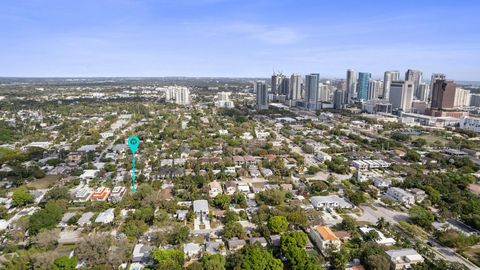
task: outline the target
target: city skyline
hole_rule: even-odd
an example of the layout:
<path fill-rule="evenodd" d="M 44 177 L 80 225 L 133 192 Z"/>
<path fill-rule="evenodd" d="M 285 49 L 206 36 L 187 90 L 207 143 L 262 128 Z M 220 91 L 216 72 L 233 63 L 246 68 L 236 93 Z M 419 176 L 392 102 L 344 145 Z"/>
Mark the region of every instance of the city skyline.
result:
<path fill-rule="evenodd" d="M 445 1 L 440 5 L 432 1 L 416 2 L 412 5 L 393 5 L 380 2 L 367 5 L 353 1 L 337 3 L 310 1 L 262 1 L 250 2 L 230 0 L 174 1 L 126 1 L 88 1 L 80 3 L 68 3 L 60 1 L 35 1 L 1 4 L 0 23 L 5 26 L 0 31 L 4 41 L 0 46 L 0 56 L 6 64 L 0 68 L 0 76 L 41 77 L 152 77 L 175 76 L 204 77 L 264 77 L 275 69 L 286 74 L 319 72 L 322 77 L 343 78 L 346 69 L 353 68 L 358 71 L 372 73 L 372 78 L 381 78 L 386 70 L 421 70 L 426 74 L 442 72 L 447 74 L 450 80 L 479 81 L 480 39 L 474 28 L 480 21 L 475 12 L 479 3 L 471 1 Z"/>

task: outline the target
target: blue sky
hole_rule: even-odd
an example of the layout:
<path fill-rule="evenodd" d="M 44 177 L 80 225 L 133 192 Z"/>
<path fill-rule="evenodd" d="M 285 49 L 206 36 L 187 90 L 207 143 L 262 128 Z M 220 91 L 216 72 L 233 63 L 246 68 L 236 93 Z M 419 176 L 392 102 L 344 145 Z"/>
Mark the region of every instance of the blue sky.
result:
<path fill-rule="evenodd" d="M 402 72 L 409 68 L 423 70 L 427 78 L 434 72 L 445 72 L 449 78 L 459 80 L 480 80 L 480 1 L 439 1 L 415 0 L 393 1 L 257 0 L 84 0 L 6 0 L 0 2 L 0 76 L 197 76 L 268 77 L 273 69 L 289 73 L 295 72 L 302 73 L 318 72 L 323 77 L 343 77 L 347 68 L 372 72 L 374 77 L 380 77 L 385 70 L 396 69 Z"/>

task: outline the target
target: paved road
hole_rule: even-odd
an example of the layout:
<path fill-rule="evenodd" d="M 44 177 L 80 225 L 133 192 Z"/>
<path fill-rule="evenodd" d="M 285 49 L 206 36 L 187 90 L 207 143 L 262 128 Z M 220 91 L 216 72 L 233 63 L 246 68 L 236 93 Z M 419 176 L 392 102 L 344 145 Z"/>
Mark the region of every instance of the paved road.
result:
<path fill-rule="evenodd" d="M 384 219 L 392 224 L 398 225 L 400 221 L 406 220 L 410 217 L 408 215 L 402 212 L 392 210 L 385 208 L 378 203 L 374 203 L 373 206 L 377 209 L 374 209 L 368 206 L 360 206 L 363 212 L 362 216 L 356 218 L 361 221 L 366 221 L 375 224 L 380 217 L 383 217 Z M 458 254 L 452 249 L 441 245 L 433 239 L 431 237 L 428 241 L 432 244 L 431 249 L 438 257 L 447 261 L 454 262 L 458 262 L 463 264 L 472 270 L 480 270 L 480 268 L 476 266 L 472 263 L 463 257 Z M 424 240 L 419 238 L 415 238 L 414 241 L 420 241 L 427 245 L 427 240 Z"/>

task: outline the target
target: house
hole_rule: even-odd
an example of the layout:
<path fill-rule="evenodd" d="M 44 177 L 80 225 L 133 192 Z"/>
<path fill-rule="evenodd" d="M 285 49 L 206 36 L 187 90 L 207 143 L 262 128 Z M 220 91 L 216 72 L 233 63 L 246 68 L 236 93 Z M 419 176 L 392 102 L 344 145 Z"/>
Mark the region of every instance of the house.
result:
<path fill-rule="evenodd" d="M 391 180 L 386 179 L 379 177 L 374 177 L 373 179 L 373 183 L 375 187 L 380 188 L 387 188 L 392 184 Z"/>
<path fill-rule="evenodd" d="M 61 220 L 59 225 L 61 226 L 59 227 L 66 227 L 68 225 L 68 221 L 74 216 L 78 213 L 72 212 L 68 212 L 64 214 Z"/>
<path fill-rule="evenodd" d="M 92 212 L 87 212 L 83 214 L 77 222 L 78 225 L 81 226 L 90 225 L 91 223 L 91 219 L 94 215 L 94 213 Z"/>
<path fill-rule="evenodd" d="M 80 163 L 84 154 L 84 152 L 82 151 L 73 151 L 75 152 L 70 152 L 67 157 L 67 159 L 68 165 L 72 166 L 76 165 Z"/>
<path fill-rule="evenodd" d="M 413 188 L 408 190 L 414 197 L 416 202 L 422 202 L 427 196 L 426 192 L 423 190 L 416 188 Z"/>
<path fill-rule="evenodd" d="M 266 168 L 262 168 L 261 170 L 261 174 L 262 173 L 264 177 L 269 177 L 273 175 L 273 173 L 271 169 Z"/>
<path fill-rule="evenodd" d="M 250 175 L 252 178 L 256 178 L 261 176 L 261 174 L 259 170 L 255 168 L 252 168 L 250 169 L 249 170 Z"/>
<path fill-rule="evenodd" d="M 109 159 L 114 161 L 117 160 L 117 156 L 118 156 L 116 153 L 112 152 L 110 153 L 108 153 L 105 155 L 105 159 Z"/>
<path fill-rule="evenodd" d="M 340 197 L 337 195 L 329 195 L 327 196 L 312 196 L 310 200 L 313 206 L 317 209 L 326 209 L 345 208 L 353 208 L 353 205 L 345 200 L 344 198 Z"/>
<path fill-rule="evenodd" d="M 240 137 L 244 140 L 250 141 L 254 139 L 253 135 L 249 132 L 244 132 L 242 136 Z"/>
<path fill-rule="evenodd" d="M 255 183 L 250 183 L 251 187 L 253 192 L 256 193 L 262 192 L 266 190 L 266 187 L 264 182 L 253 182 Z"/>
<path fill-rule="evenodd" d="M 100 213 L 95 220 L 96 223 L 105 223 L 103 224 L 111 223 L 114 219 L 114 208 L 110 208 L 106 210 L 105 211 Z"/>
<path fill-rule="evenodd" d="M 209 183 L 210 190 L 209 191 L 209 196 L 210 198 L 214 198 L 218 195 L 223 193 L 223 190 L 221 184 L 217 181 L 216 180 L 214 181 Z"/>
<path fill-rule="evenodd" d="M 84 180 L 88 179 L 92 179 L 96 177 L 97 177 L 99 170 L 84 170 L 83 174 L 79 176 L 80 178 L 80 179 Z"/>
<path fill-rule="evenodd" d="M 341 242 L 336 235 L 332 232 L 330 228 L 325 226 L 317 226 L 315 227 L 310 229 L 309 234 L 314 243 L 325 256 L 325 253 L 330 247 L 336 248 L 338 248 L 341 246 Z"/>
<path fill-rule="evenodd" d="M 150 252 L 154 249 L 153 247 L 141 244 L 136 244 L 132 253 L 132 263 L 140 263 L 147 264 L 149 261 L 150 256 Z"/>
<path fill-rule="evenodd" d="M 225 192 L 225 193 L 229 195 L 233 195 L 237 190 L 237 183 L 234 181 L 228 181 L 224 184 Z"/>
<path fill-rule="evenodd" d="M 88 186 L 84 186 L 75 193 L 75 199 L 78 201 L 87 201 L 90 197 L 91 193 L 92 195 L 92 190 Z"/>
<path fill-rule="evenodd" d="M 225 249 L 224 242 L 221 240 L 217 240 L 215 241 L 210 241 L 205 244 L 205 252 L 209 254 L 217 254 L 226 255 L 226 251 Z"/>
<path fill-rule="evenodd" d="M 415 203 L 415 199 L 414 195 L 400 188 L 396 187 L 389 187 L 386 194 L 390 197 L 398 202 L 403 204 L 410 205 Z"/>
<path fill-rule="evenodd" d="M 317 152 L 316 152 L 315 156 L 318 161 L 323 163 L 323 162 L 327 161 L 331 161 L 332 159 L 332 157 L 328 154 L 324 152 L 320 151 L 319 151 Z"/>
<path fill-rule="evenodd" d="M 263 237 L 253 237 L 249 239 L 249 242 L 250 244 L 259 243 L 261 246 L 266 247 L 268 243 L 267 244 L 267 240 Z"/>
<path fill-rule="evenodd" d="M 107 201 L 111 191 L 110 188 L 104 187 L 99 187 L 91 194 L 90 199 L 92 201 Z"/>
<path fill-rule="evenodd" d="M 244 159 L 246 165 L 250 166 L 255 165 L 257 164 L 257 160 L 252 156 L 245 156 Z"/>
<path fill-rule="evenodd" d="M 200 226 L 203 225 L 205 230 L 206 229 L 210 229 L 209 213 L 208 201 L 206 200 L 195 200 L 193 203 L 193 209 L 195 214 L 194 227 L 195 230 L 200 230 Z"/>
<path fill-rule="evenodd" d="M 187 219 L 188 210 L 177 210 L 175 215 L 177 219 L 178 220 L 183 221 Z"/>
<path fill-rule="evenodd" d="M 393 269 L 397 270 L 404 269 L 411 269 L 413 264 L 422 263 L 425 259 L 416 251 L 414 249 L 406 248 L 407 249 L 387 250 L 386 253 L 390 259 L 393 264 Z"/>
<path fill-rule="evenodd" d="M 25 148 L 42 148 L 46 150 L 47 149 L 51 146 L 52 143 L 50 142 L 31 142 L 31 143 L 25 146 Z"/>
<path fill-rule="evenodd" d="M 376 243 L 381 245 L 390 246 L 394 245 L 396 243 L 395 239 L 394 239 L 390 237 L 387 238 L 381 231 L 366 226 L 364 227 L 360 227 L 359 229 L 363 236 L 369 235 L 368 234 L 369 232 L 374 231 L 377 233 L 378 237 L 379 238 L 375 240 Z"/>
<path fill-rule="evenodd" d="M 104 139 L 106 139 L 114 136 L 114 133 L 111 131 L 106 131 L 108 132 L 104 132 L 100 133 L 100 136 Z"/>
<path fill-rule="evenodd" d="M 122 186 L 115 186 L 112 190 L 110 194 L 109 201 L 113 203 L 119 203 L 122 199 L 126 192 L 126 188 Z"/>
<path fill-rule="evenodd" d="M 227 242 L 228 247 L 229 251 L 233 252 L 236 251 L 240 250 L 242 248 L 246 245 L 246 241 L 242 239 L 234 238 L 233 238 Z"/>
<path fill-rule="evenodd" d="M 236 166 L 243 166 L 245 163 L 245 161 L 243 157 L 241 156 L 233 156 L 232 158 L 234 163 L 235 163 Z"/>
<path fill-rule="evenodd" d="M 236 173 L 236 169 L 233 165 L 232 167 L 226 167 L 224 172 L 226 173 L 224 174 L 234 174 Z"/>
<path fill-rule="evenodd" d="M 98 146 L 99 145 L 85 145 L 76 150 L 78 151 L 82 151 L 87 153 L 90 152 L 95 152 Z"/>
<path fill-rule="evenodd" d="M 184 245 L 184 253 L 187 257 L 192 258 L 196 258 L 200 257 L 202 250 L 201 246 L 199 244 L 193 243 L 188 243 Z"/>
<path fill-rule="evenodd" d="M 237 185 L 237 189 L 239 192 L 246 193 L 250 193 L 250 188 L 248 184 L 243 182 L 238 182 Z"/>
<path fill-rule="evenodd" d="M 351 165 L 354 167 L 358 170 L 367 170 L 368 168 L 368 164 L 360 160 L 355 160 L 351 162 Z"/>

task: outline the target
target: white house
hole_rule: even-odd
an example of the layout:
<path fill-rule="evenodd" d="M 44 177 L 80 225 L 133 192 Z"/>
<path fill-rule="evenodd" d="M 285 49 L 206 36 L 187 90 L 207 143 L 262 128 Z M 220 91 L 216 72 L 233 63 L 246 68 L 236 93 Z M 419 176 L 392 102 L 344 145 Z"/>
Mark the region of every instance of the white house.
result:
<path fill-rule="evenodd" d="M 378 244 L 387 246 L 391 246 L 395 244 L 396 243 L 395 239 L 394 239 L 390 237 L 385 237 L 385 235 L 380 231 L 366 226 L 364 227 L 360 227 L 359 229 L 363 236 L 367 235 L 370 231 L 376 231 L 379 237 L 374 241 Z"/>
<path fill-rule="evenodd" d="M 328 154 L 324 152 L 320 151 L 317 151 L 315 155 L 316 159 L 320 162 L 331 161 L 332 159 L 332 157 Z"/>
<path fill-rule="evenodd" d="M 409 248 L 405 248 L 407 249 L 387 250 L 386 253 L 390 259 L 394 266 L 394 270 L 407 269 L 411 269 L 411 266 L 414 264 L 420 263 L 424 261 L 424 259 L 418 252 L 413 249 Z"/>
<path fill-rule="evenodd" d="M 208 201 L 206 200 L 197 200 L 193 202 L 193 208 L 195 215 L 194 226 L 195 230 L 200 230 L 200 226 L 203 225 L 205 229 L 210 229 L 210 223 L 208 215 L 209 213 Z"/>
<path fill-rule="evenodd" d="M 188 243 L 184 245 L 184 253 L 187 257 L 192 258 L 199 257 L 201 253 L 202 249 L 202 248 L 199 244 L 193 243 Z"/>
<path fill-rule="evenodd" d="M 99 214 L 95 220 L 96 223 L 102 223 L 106 224 L 107 223 L 111 223 L 114 219 L 114 208 L 110 208 Z"/>
<path fill-rule="evenodd" d="M 326 209 L 345 208 L 352 208 L 353 206 L 351 203 L 347 202 L 344 198 L 340 197 L 337 195 L 330 195 L 326 196 L 312 196 L 310 200 L 313 206 L 317 209 Z"/>
<path fill-rule="evenodd" d="M 379 177 L 374 177 L 373 180 L 374 187 L 375 186 L 379 188 L 387 188 L 392 184 L 390 180 Z"/>
<path fill-rule="evenodd" d="M 216 180 L 214 181 L 209 183 L 210 190 L 209 191 L 209 197 L 212 198 L 216 197 L 218 195 L 223 193 L 223 190 L 221 184 L 217 181 Z"/>
<path fill-rule="evenodd" d="M 415 203 L 415 199 L 414 195 L 400 188 L 396 187 L 389 187 L 386 194 L 390 197 L 398 202 L 403 204 L 410 205 Z"/>

